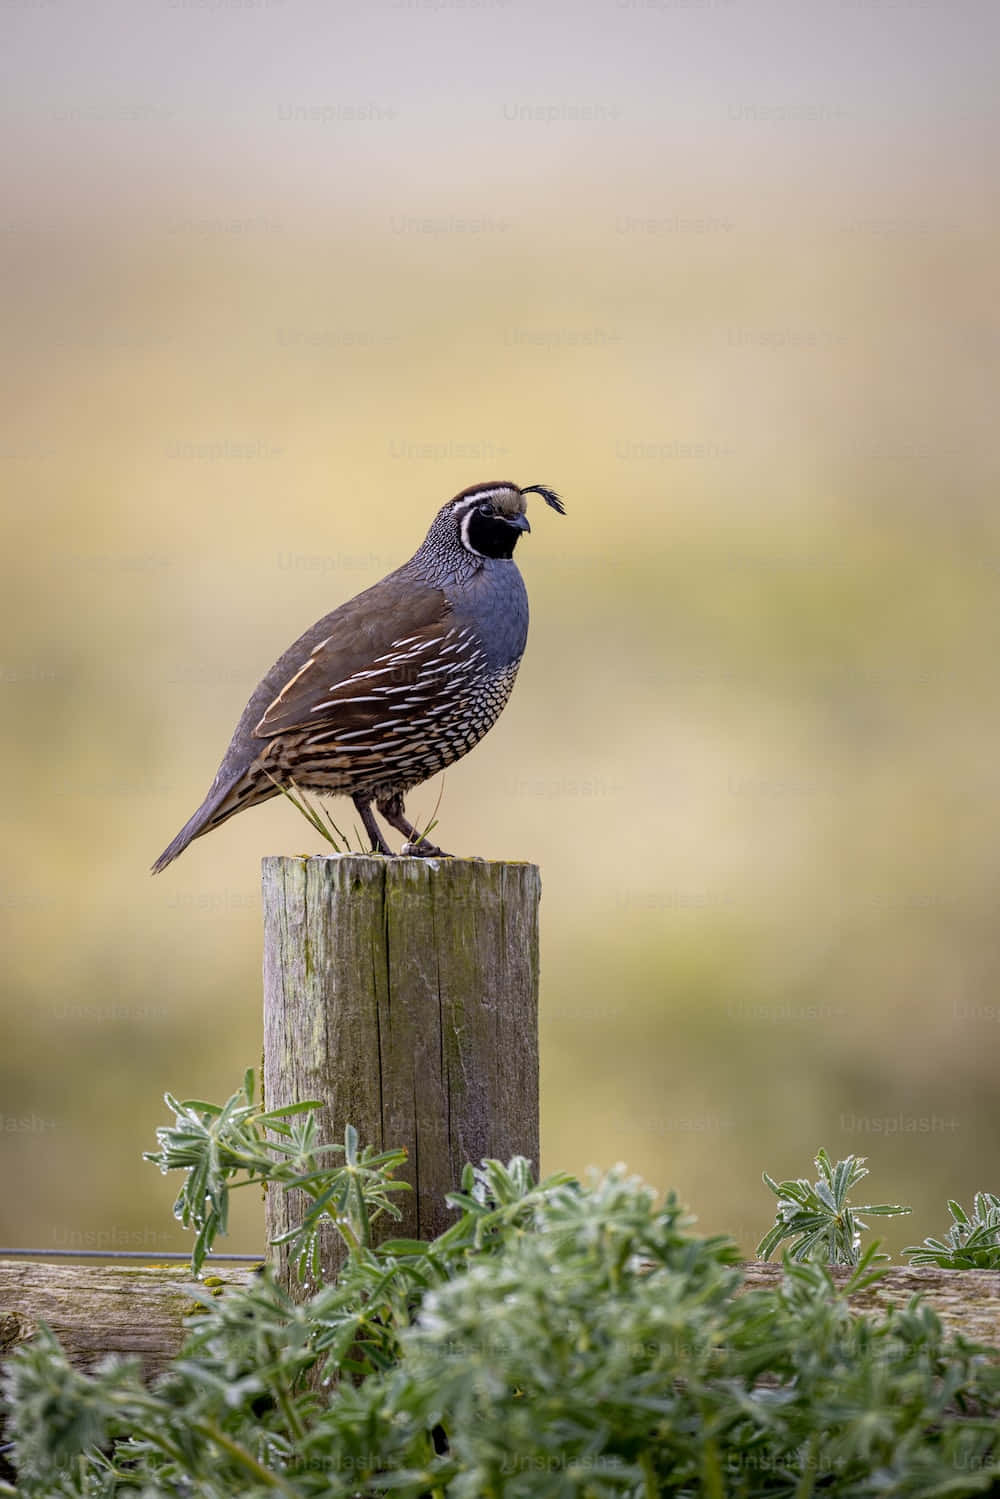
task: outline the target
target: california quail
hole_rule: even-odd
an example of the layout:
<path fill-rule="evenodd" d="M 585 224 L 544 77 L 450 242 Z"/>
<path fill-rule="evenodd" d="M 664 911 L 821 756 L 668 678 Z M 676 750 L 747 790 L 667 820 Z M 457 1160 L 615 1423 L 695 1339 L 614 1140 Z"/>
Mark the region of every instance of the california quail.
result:
<path fill-rule="evenodd" d="M 317 622 L 272 667 L 251 697 L 205 801 L 152 866 L 160 872 L 196 838 L 242 810 L 279 794 L 277 782 L 352 798 L 376 853 L 391 855 L 370 804 L 407 839 L 403 852 L 439 856 L 442 851 L 421 838 L 404 814 L 404 794 L 468 752 L 494 724 L 510 695 L 526 642 L 529 609 L 524 584 L 512 554 L 522 532 L 530 530 L 523 496 L 535 492 L 561 514 L 566 512 L 557 494 L 546 487 L 494 482 L 466 488 L 439 511 L 418 551 L 403 566 Z"/>

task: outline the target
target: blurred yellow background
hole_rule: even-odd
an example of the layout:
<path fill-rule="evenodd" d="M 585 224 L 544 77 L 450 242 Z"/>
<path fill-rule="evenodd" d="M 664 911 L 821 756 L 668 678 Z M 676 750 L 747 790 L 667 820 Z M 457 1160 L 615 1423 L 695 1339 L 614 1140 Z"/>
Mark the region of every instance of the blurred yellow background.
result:
<path fill-rule="evenodd" d="M 513 701 L 489 739 L 446 776 L 439 836 L 455 852 L 538 861 L 543 873 L 543 1169 L 626 1163 L 751 1249 L 774 1215 L 759 1173 L 808 1174 L 815 1148 L 870 1156 L 872 1200 L 912 1202 L 915 1216 L 882 1227 L 892 1248 L 946 1226 L 945 1198 L 998 1187 L 998 772 L 997 214 L 987 169 L 996 145 L 996 11 L 985 1 L 791 0 L 378 2 L 14 0 L 2 8 L 6 184 L 2 213 L 4 814 L 3 1243 L 48 1247 L 187 1248 L 167 1183 L 139 1159 L 165 1115 L 162 1090 L 222 1100 L 261 1052 L 259 857 L 322 847 L 288 805 L 276 802 L 229 822 L 154 881 L 148 865 L 199 803 L 257 678 L 304 627 L 411 555 L 440 503 L 480 479 L 553 484 L 567 499 L 565 520 L 536 503 L 518 557 L 533 605 L 530 643 Z M 259 1203 L 245 1203 L 226 1247 L 256 1251 L 263 1235 Z M 436 781 L 407 804 L 418 823 L 434 809 Z"/>

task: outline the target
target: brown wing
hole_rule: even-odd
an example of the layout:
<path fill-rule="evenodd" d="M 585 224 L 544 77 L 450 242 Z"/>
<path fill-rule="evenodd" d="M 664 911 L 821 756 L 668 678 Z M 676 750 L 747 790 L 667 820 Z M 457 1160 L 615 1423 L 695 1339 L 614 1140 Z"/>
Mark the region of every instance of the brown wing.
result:
<path fill-rule="evenodd" d="M 389 717 L 393 706 L 407 704 L 430 660 L 434 659 L 451 631 L 450 609 L 441 590 L 395 573 L 327 616 L 283 656 L 265 679 L 269 689 L 264 710 L 251 727 L 255 737 L 270 737 L 294 730 L 314 729 L 317 735 L 334 736 L 362 732 Z"/>

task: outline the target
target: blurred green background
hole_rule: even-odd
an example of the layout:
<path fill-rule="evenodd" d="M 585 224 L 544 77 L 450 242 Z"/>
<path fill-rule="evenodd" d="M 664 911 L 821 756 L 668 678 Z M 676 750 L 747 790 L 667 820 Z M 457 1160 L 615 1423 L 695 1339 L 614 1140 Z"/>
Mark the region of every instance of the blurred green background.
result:
<path fill-rule="evenodd" d="M 288 805 L 269 803 L 200 841 L 155 881 L 147 867 L 201 800 L 255 681 L 302 628 L 409 556 L 438 506 L 465 484 L 499 478 L 556 485 L 569 506 L 563 520 L 536 504 L 519 559 L 532 598 L 532 633 L 515 696 L 494 733 L 446 777 L 440 837 L 455 852 L 537 860 L 543 870 L 543 1169 L 625 1162 L 751 1249 L 773 1215 L 759 1172 L 806 1174 L 816 1147 L 871 1156 L 873 1199 L 912 1202 L 916 1214 L 884 1229 L 892 1248 L 945 1227 L 945 1199 L 998 1185 L 998 772 L 997 211 L 986 167 L 996 145 L 996 12 L 989 4 L 723 0 L 376 3 L 15 0 L 2 8 L 6 187 L 0 219 L 4 357 L 3 514 L 3 1098 L 4 1244 L 185 1249 L 168 1184 L 139 1159 L 165 1115 L 162 1090 L 222 1099 L 261 1051 L 259 857 L 321 848 Z M 246 1202 L 228 1248 L 261 1247 L 260 1204 Z M 412 796 L 414 820 L 430 816 L 436 781 Z"/>

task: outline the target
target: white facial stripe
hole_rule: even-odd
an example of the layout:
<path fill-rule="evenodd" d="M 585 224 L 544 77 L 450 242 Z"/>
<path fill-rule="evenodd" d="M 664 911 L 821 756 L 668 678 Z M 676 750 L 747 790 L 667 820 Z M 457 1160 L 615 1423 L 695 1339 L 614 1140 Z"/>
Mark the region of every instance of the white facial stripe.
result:
<path fill-rule="evenodd" d="M 476 508 L 475 504 L 470 506 L 463 515 L 460 525 L 460 535 L 463 547 L 476 556 L 485 556 L 471 544 L 469 537 L 469 527 Z"/>
<path fill-rule="evenodd" d="M 491 500 L 514 493 L 508 486 L 498 486 L 476 491 L 472 494 L 465 497 L 463 505 L 476 505 L 482 501 Z"/>

